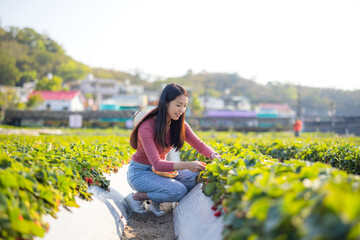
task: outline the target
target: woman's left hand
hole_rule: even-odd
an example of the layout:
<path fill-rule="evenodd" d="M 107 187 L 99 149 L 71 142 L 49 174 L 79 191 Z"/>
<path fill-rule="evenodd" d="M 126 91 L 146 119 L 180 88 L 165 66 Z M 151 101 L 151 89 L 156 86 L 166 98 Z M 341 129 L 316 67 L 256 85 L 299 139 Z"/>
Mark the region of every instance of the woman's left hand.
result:
<path fill-rule="evenodd" d="M 211 158 L 212 160 L 217 158 L 221 158 L 221 155 L 215 152 L 211 154 Z"/>

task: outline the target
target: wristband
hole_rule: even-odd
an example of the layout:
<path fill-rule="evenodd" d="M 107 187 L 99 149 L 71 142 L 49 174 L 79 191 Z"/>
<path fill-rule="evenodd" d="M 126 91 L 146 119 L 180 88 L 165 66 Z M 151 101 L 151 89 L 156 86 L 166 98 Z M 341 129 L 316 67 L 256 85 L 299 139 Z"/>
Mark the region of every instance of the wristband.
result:
<path fill-rule="evenodd" d="M 213 152 L 211 155 L 211 160 L 215 159 L 214 158 L 214 156 L 215 154 L 220 155 L 216 152 Z"/>

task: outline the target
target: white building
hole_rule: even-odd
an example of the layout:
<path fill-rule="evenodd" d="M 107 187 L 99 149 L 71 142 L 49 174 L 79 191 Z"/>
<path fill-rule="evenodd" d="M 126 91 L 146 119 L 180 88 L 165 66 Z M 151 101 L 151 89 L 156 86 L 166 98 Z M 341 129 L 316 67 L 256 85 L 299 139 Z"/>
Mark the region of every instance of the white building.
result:
<path fill-rule="evenodd" d="M 100 106 L 99 110 L 121 110 L 121 108 L 131 108 L 146 107 L 148 104 L 148 99 L 146 95 L 144 94 L 123 94 L 121 95 L 117 95 L 112 98 L 113 99 L 104 100 Z"/>
<path fill-rule="evenodd" d="M 206 97 L 202 96 L 198 98 L 203 107 L 207 110 L 220 110 L 225 108 L 225 101 L 223 99 L 212 97 Z"/>
<path fill-rule="evenodd" d="M 240 96 L 226 96 L 222 98 L 209 97 L 205 98 L 205 96 L 200 96 L 199 99 L 203 107 L 207 109 L 208 110 L 244 110 L 248 111 L 251 110 L 251 105 L 250 101 L 246 97 Z"/>
<path fill-rule="evenodd" d="M 30 96 L 35 95 L 40 95 L 44 102 L 39 106 L 36 107 L 36 110 L 61 111 L 84 111 L 84 98 L 80 91 L 33 91 L 30 95 Z"/>
<path fill-rule="evenodd" d="M 131 85 L 130 80 L 126 79 L 124 82 L 114 79 L 104 79 L 96 78 L 91 74 L 89 74 L 86 79 L 82 80 L 75 81 L 67 83 L 71 91 L 72 90 L 76 90 L 80 91 L 85 96 L 90 93 L 93 96 L 95 103 L 98 109 L 103 110 L 107 108 L 119 108 L 116 106 L 143 106 L 145 101 L 147 103 L 148 100 L 144 96 L 144 86 L 138 85 Z M 113 105 L 113 107 L 109 106 Z"/>
<path fill-rule="evenodd" d="M 138 85 L 132 85 L 128 84 L 130 85 L 125 84 L 125 85 L 120 86 L 120 90 L 119 93 L 134 94 L 143 93 L 144 91 L 144 86 Z"/>
<path fill-rule="evenodd" d="M 245 110 L 250 111 L 251 109 L 251 103 L 249 99 L 243 96 L 233 96 L 231 98 L 233 105 L 234 106 L 236 110 Z"/>
<path fill-rule="evenodd" d="M 82 92 L 83 96 L 84 96 L 88 94 L 92 94 L 96 104 L 101 105 L 103 101 L 110 99 L 111 99 L 116 95 L 120 94 L 122 91 L 122 82 L 118 80 L 114 79 L 104 79 L 96 78 L 91 74 L 89 74 L 86 79 L 82 80 L 79 80 L 67 83 L 67 84 L 70 88 L 70 90 L 77 90 Z"/>
<path fill-rule="evenodd" d="M 8 96 L 12 95 L 13 101 L 15 101 L 17 103 L 26 103 L 28 99 L 29 94 L 32 92 L 35 87 L 35 82 L 28 82 L 23 84 L 23 87 L 9 86 L 0 85 L 0 92 L 4 95 L 8 95 Z"/>

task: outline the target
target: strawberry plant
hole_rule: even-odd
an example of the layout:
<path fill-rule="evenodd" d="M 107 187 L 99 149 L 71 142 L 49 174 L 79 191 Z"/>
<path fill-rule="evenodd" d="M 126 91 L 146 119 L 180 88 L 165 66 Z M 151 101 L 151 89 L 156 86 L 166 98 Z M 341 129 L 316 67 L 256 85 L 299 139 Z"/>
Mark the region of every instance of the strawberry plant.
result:
<path fill-rule="evenodd" d="M 75 136 L 0 136 L 0 239 L 31 239 L 35 236 L 43 237 L 49 227 L 41 217 L 47 213 L 55 218 L 60 205 L 67 207 L 78 207 L 74 196 L 79 196 L 87 200 L 91 200 L 91 194 L 87 192 L 88 186 L 96 185 L 108 190 L 109 184 L 103 173 L 115 172 L 130 159 L 131 150 L 128 144 L 128 137 L 117 137 L 113 136 L 103 137 L 85 136 L 81 137 Z"/>
<path fill-rule="evenodd" d="M 222 155 L 222 159 L 216 159 L 206 165 L 206 170 L 199 175 L 203 183 L 203 190 L 206 195 L 211 197 L 214 203 L 213 209 L 216 210 L 216 217 L 223 214 L 224 224 L 223 239 L 356 239 L 360 237 L 360 178 L 334 168 L 327 164 L 316 162 L 312 164 L 299 160 L 292 159 L 281 162 L 276 159 L 261 153 L 252 146 L 245 148 L 238 143 L 231 146 L 215 143 L 210 143 Z M 200 156 L 187 146 L 182 153 L 182 157 L 187 157 L 187 160 L 199 160 Z"/>

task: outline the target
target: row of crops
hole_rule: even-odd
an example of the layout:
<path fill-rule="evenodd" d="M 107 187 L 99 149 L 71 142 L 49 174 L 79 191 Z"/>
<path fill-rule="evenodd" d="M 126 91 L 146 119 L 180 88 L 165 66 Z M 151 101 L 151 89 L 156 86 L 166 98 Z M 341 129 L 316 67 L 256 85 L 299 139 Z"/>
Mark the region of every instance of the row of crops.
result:
<path fill-rule="evenodd" d="M 96 185 L 105 189 L 109 188 L 109 181 L 105 178 L 104 173 L 117 172 L 118 168 L 127 163 L 131 153 L 128 143 L 128 137 L 106 136 L 20 136 L 10 135 L 12 136 L 0 136 L 0 239 L 31 239 L 35 236 L 43 237 L 49 227 L 42 217 L 48 214 L 55 217 L 60 205 L 67 207 L 78 207 L 75 196 L 90 200 L 92 195 L 88 193 L 88 186 Z"/>
<path fill-rule="evenodd" d="M 360 239 L 360 178 L 352 173 L 359 174 L 359 149 L 360 139 L 355 137 L 337 138 L 331 135 L 303 134 L 301 138 L 295 138 L 291 135 L 278 133 L 264 134 L 251 134 L 204 132 L 198 135 L 223 155 L 221 159 L 210 162 L 187 145 L 183 149 L 181 158 L 185 160 L 200 160 L 208 163 L 206 170 L 200 176 L 205 194 L 213 198 L 215 215 L 223 214 L 225 227 L 223 233 L 224 239 Z M 95 185 L 107 189 L 110 183 L 105 177 L 107 173 L 115 172 L 127 162 L 133 152 L 128 143 L 129 132 L 117 131 L 105 130 L 100 132 L 93 130 L 75 132 L 71 130 L 63 132 L 68 136 L 0 136 L 0 239 L 31 239 L 35 236 L 44 236 L 49 226 L 43 219 L 43 215 L 51 215 L 55 217 L 60 205 L 67 207 L 77 207 L 76 196 L 90 200 L 91 196 L 88 192 L 88 186 Z"/>
<path fill-rule="evenodd" d="M 222 155 L 222 159 L 217 159 L 208 163 L 206 170 L 199 176 L 203 183 L 203 190 L 205 194 L 211 197 L 215 204 L 213 208 L 216 216 L 223 214 L 224 226 L 223 235 L 224 239 L 360 239 L 360 177 L 350 173 L 358 173 L 360 159 L 359 155 L 358 138 L 303 138 L 297 139 L 289 137 L 262 137 L 241 135 L 240 138 L 218 138 L 210 144 Z M 181 154 L 181 158 L 190 161 L 195 160 L 208 161 L 187 145 Z M 215 137 L 207 136 L 209 140 Z"/>

